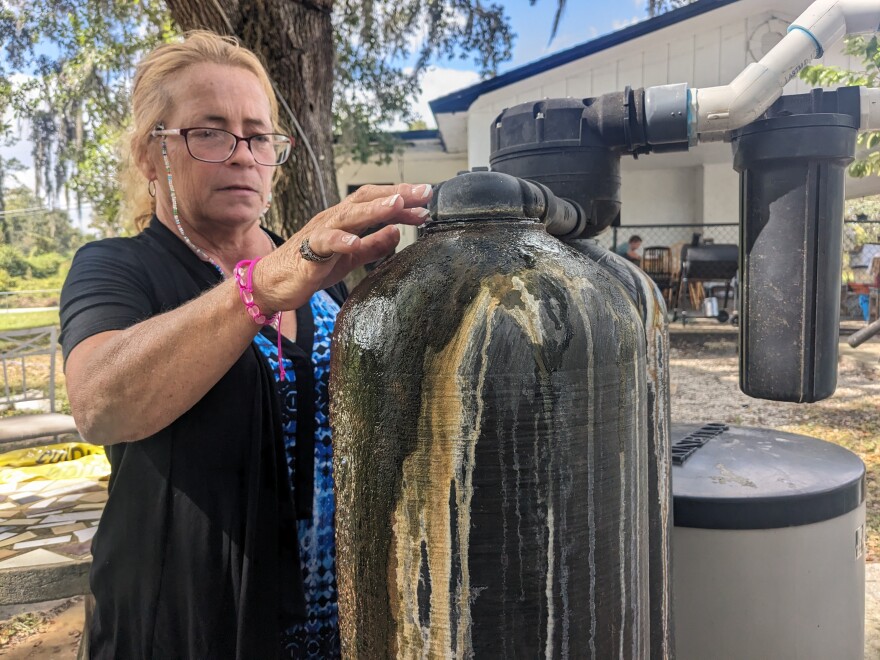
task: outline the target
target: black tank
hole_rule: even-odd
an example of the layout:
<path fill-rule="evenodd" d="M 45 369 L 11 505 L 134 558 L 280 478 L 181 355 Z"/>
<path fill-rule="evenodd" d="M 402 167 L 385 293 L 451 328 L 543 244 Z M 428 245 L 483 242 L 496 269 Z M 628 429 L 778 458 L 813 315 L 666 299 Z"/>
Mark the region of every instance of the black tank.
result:
<path fill-rule="evenodd" d="M 645 331 L 647 355 L 648 462 L 646 467 L 648 484 L 649 561 L 651 637 L 650 657 L 654 660 L 675 658 L 672 611 L 671 546 L 672 518 L 671 452 L 670 443 L 670 401 L 668 355 L 669 341 L 666 303 L 660 291 L 650 277 L 639 267 L 588 239 L 566 241 L 569 245 L 604 269 L 618 280 L 639 310 Z"/>
<path fill-rule="evenodd" d="M 378 267 L 351 295 L 338 318 L 334 340 L 331 385 L 337 495 L 337 539 L 340 621 L 345 658 L 484 658 L 649 657 L 647 462 L 648 396 L 645 330 L 637 307 L 608 272 L 550 236 L 528 214 L 517 178 L 495 173 L 471 173 L 454 178 L 434 191 L 431 221 L 419 241 Z"/>

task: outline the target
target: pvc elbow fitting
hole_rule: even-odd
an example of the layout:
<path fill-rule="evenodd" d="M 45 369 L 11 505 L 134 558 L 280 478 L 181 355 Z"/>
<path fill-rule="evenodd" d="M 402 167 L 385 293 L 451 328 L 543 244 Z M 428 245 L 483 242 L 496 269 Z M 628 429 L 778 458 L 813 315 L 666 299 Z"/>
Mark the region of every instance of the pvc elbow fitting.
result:
<path fill-rule="evenodd" d="M 872 33 L 880 30 L 880 5 L 874 0 L 818 0 L 793 22 L 788 31 L 801 30 L 813 37 L 819 47 L 819 55 L 847 34 Z"/>

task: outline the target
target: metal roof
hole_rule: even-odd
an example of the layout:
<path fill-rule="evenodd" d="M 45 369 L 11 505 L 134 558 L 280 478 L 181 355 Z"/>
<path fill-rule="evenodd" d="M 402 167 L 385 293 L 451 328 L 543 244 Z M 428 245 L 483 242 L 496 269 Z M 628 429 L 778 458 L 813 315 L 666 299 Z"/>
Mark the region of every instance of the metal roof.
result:
<path fill-rule="evenodd" d="M 692 4 L 673 10 L 544 58 L 429 102 L 433 114 L 463 112 L 481 95 L 621 44 L 661 29 L 732 4 L 738 0 L 698 0 Z"/>
<path fill-rule="evenodd" d="M 402 140 L 408 141 L 411 140 L 419 140 L 440 139 L 439 129 L 420 129 L 419 130 L 415 130 L 392 132 L 392 135 Z"/>

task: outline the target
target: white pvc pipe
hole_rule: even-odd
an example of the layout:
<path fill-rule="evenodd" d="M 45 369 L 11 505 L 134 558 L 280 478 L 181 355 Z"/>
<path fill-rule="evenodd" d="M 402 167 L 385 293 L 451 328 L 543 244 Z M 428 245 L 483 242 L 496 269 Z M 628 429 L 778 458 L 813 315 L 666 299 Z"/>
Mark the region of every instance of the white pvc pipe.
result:
<path fill-rule="evenodd" d="M 729 85 L 692 90 L 692 97 L 696 112 L 696 131 L 701 141 L 712 140 L 708 134 L 717 133 L 722 134 L 750 123 L 758 118 L 782 94 L 782 89 L 804 65 L 816 57 L 818 51 L 814 39 L 802 30 L 791 31 L 760 62 L 751 64 Z"/>
<path fill-rule="evenodd" d="M 841 0 L 840 5 L 843 9 L 847 27 L 847 34 L 872 33 L 880 31 L 880 3 L 876 0 Z"/>
<path fill-rule="evenodd" d="M 880 29 L 880 0 L 817 0 L 791 26 L 787 35 L 759 62 L 750 64 L 730 85 L 691 90 L 692 132 L 701 142 L 722 139 L 726 133 L 751 123 L 761 115 L 781 96 L 783 87 L 806 65 L 847 34 L 874 32 Z"/>
<path fill-rule="evenodd" d="M 876 0 L 818 0 L 794 21 L 792 26 L 810 32 L 824 49 L 830 47 L 845 35 L 875 32 L 880 28 L 880 3 Z"/>

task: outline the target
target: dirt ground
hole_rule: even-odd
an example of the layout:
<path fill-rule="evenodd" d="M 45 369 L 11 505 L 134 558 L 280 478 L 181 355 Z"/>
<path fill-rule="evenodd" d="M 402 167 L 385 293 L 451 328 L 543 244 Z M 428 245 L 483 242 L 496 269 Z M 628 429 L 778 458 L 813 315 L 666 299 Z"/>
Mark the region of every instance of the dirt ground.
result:
<path fill-rule="evenodd" d="M 38 605 L 30 607 L 23 606 L 18 609 L 33 610 L 20 612 L 0 624 L 0 658 L 7 660 L 35 660 L 40 659 L 63 660 L 76 660 L 84 619 L 84 609 L 83 598 L 75 598 L 59 603 L 54 603 L 47 609 Z"/>
<path fill-rule="evenodd" d="M 867 521 L 865 660 L 880 658 L 880 339 L 875 339 L 854 350 L 841 341 L 837 391 L 828 400 L 812 404 L 791 404 L 752 399 L 739 391 L 736 334 L 729 332 L 706 335 L 693 335 L 675 326 L 671 335 L 670 365 L 672 422 L 699 423 L 717 421 L 744 426 L 771 428 L 811 436 L 840 444 L 860 456 L 866 465 Z"/>
<path fill-rule="evenodd" d="M 880 562 L 880 338 L 871 342 L 861 349 L 842 348 L 837 392 L 828 400 L 812 405 L 787 404 L 752 399 L 739 392 L 735 334 L 720 328 L 707 328 L 712 334 L 694 334 L 695 328 L 688 326 L 686 332 L 673 327 L 670 366 L 673 421 L 683 423 L 725 422 L 731 424 L 771 428 L 809 435 L 838 443 L 857 453 L 865 462 L 868 470 L 868 562 Z M 0 658 L 19 660 L 41 658 L 74 660 L 83 622 L 82 599 L 73 599 L 41 614 L 23 614 L 0 624 Z M 870 563 L 867 574 L 867 592 L 866 658 L 880 658 L 880 563 Z"/>

